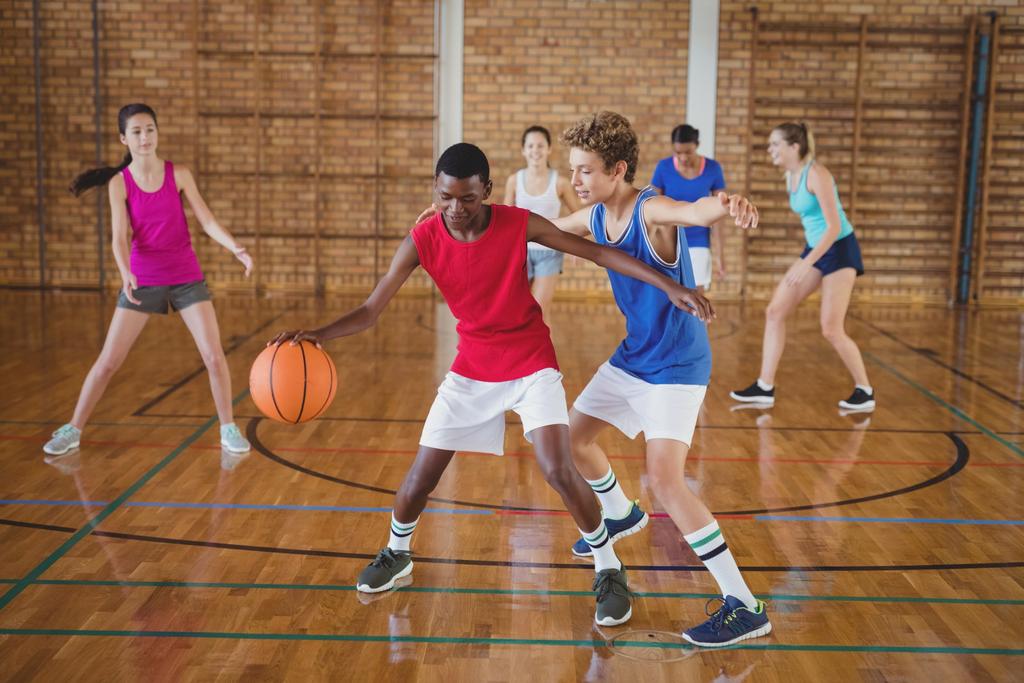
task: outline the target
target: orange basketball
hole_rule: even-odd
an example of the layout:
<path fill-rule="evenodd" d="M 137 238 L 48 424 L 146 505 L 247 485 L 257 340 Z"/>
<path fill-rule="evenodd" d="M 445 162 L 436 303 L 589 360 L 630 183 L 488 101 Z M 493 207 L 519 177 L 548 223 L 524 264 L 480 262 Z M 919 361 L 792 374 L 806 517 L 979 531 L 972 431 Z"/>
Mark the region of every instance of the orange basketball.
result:
<path fill-rule="evenodd" d="M 308 340 L 296 345 L 287 342 L 266 347 L 255 360 L 251 369 L 249 382 L 251 395 L 256 405 L 263 414 L 272 419 L 282 422 L 295 424 L 312 420 L 321 415 L 331 403 L 337 391 L 337 372 L 331 357 L 324 351 Z"/>

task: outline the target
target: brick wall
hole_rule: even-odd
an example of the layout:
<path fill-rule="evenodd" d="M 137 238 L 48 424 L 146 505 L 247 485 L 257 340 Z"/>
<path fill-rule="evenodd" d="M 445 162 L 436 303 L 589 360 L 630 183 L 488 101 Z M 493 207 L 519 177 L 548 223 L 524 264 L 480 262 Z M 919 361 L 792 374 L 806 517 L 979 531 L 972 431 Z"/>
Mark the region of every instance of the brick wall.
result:
<path fill-rule="evenodd" d="M 649 181 L 656 161 L 672 152 L 668 140 L 672 128 L 683 121 L 685 110 L 689 1 L 584 1 L 555 2 L 542 0 L 488 2 L 469 0 L 465 4 L 464 139 L 479 145 L 489 156 L 499 202 L 507 176 L 525 164 L 520 151 L 521 132 L 531 124 L 546 126 L 555 137 L 578 118 L 606 108 L 627 116 L 638 132 L 641 157 L 635 183 L 642 185 Z M 608 290 L 607 275 L 591 264 L 567 259 L 558 291 L 580 293 Z M 564 173 L 568 163 L 567 150 L 556 144 L 550 163 Z"/>
<path fill-rule="evenodd" d="M 368 288 L 385 269 L 401 235 L 430 198 L 434 127 L 434 3 L 420 0 L 382 0 L 378 3 L 313 0 L 249 0 L 234 3 L 153 1 L 145 3 L 146 22 L 129 18 L 142 6 L 129 0 L 100 2 L 100 24 L 103 164 L 117 162 L 125 151 L 117 140 L 116 113 L 125 102 L 144 101 L 159 113 L 162 156 L 195 170 L 203 196 L 218 218 L 257 256 L 257 275 L 247 282 L 234 258 L 204 235 L 189 211 L 194 247 L 214 287 L 296 290 Z M 72 176 L 96 163 L 91 11 L 89 2 L 42 3 L 41 42 L 46 209 L 46 283 L 61 286 L 96 286 L 100 280 L 100 243 L 107 286 L 121 283 L 112 257 L 105 191 L 102 200 L 104 239 L 97 237 L 95 193 L 76 200 L 65 191 Z M 0 10 L 2 76 L 0 84 L 14 100 L 0 112 L 4 201 L 0 207 L 0 283 L 35 285 L 39 280 L 35 182 L 35 136 L 31 1 L 18 0 Z M 412 285 L 426 287 L 426 278 L 418 274 Z"/>
<path fill-rule="evenodd" d="M 763 208 L 765 221 L 758 235 L 748 241 L 747 297 L 766 298 L 785 269 L 799 255 L 801 232 L 798 221 L 788 210 L 783 182 L 764 154 L 764 143 L 773 124 L 787 120 L 806 120 L 817 134 L 820 160 L 833 172 L 858 234 L 869 274 L 860 280 L 854 294 L 861 299 L 947 301 L 949 295 L 956 194 L 967 16 L 991 9 L 999 10 L 1007 24 L 1021 26 L 1024 13 L 1018 2 L 975 3 L 900 0 L 896 2 L 824 3 L 811 16 L 804 3 L 722 0 L 717 143 L 719 158 L 732 172 L 736 187 L 745 187 L 752 22 L 749 7 L 756 4 L 760 29 L 756 56 L 754 128 L 750 185 L 753 196 Z M 862 127 L 854 200 L 853 145 L 860 16 L 867 17 L 867 46 L 863 61 Z M 1004 296 L 1021 301 L 1020 277 L 1008 274 L 1005 260 L 993 259 Z M 1020 221 L 1002 212 L 1001 246 L 1015 240 L 1020 254 Z M 1006 67 L 1020 78 L 1024 66 L 1018 52 L 1014 65 L 1007 57 Z M 998 169 L 1001 173 L 1020 166 L 1004 153 Z M 1004 209 L 1014 191 L 1010 188 L 998 196 Z M 1003 150 L 1019 149 L 1019 143 L 1006 138 Z M 739 240 L 732 245 L 732 260 L 741 257 Z M 729 294 L 738 292 L 739 282 L 728 283 Z"/>
<path fill-rule="evenodd" d="M 197 253 L 214 287 L 365 291 L 383 270 L 410 221 L 428 200 L 433 157 L 435 60 L 434 3 L 422 0 L 328 0 L 147 2 L 145 23 L 128 19 L 141 5 L 127 0 L 100 2 L 102 160 L 114 163 L 123 153 L 114 128 L 119 105 L 144 100 L 160 113 L 162 154 L 197 171 L 202 192 L 220 220 L 258 254 L 258 276 L 247 283 L 231 257 L 192 226 Z M 949 287 L 966 15 L 993 8 L 1004 14 L 999 71 L 983 299 L 1020 301 L 1024 263 L 1019 216 L 1021 97 L 1024 69 L 1021 30 L 1024 12 L 1016 0 L 985 2 L 910 0 L 821 3 L 812 14 L 804 2 L 757 1 L 761 25 L 750 187 L 765 213 L 765 227 L 748 245 L 747 295 L 764 298 L 800 248 L 799 224 L 786 208 L 782 182 L 762 152 L 770 125 L 789 118 L 804 118 L 819 132 L 820 158 L 832 170 L 859 233 L 870 273 L 858 284 L 857 295 L 874 299 L 946 300 Z M 630 117 L 641 139 L 637 184 L 646 183 L 657 160 L 668 154 L 667 134 L 684 118 L 689 3 L 612 0 L 466 0 L 464 138 L 480 144 L 490 156 L 499 196 L 504 177 L 522 165 L 518 139 L 523 128 L 538 122 L 556 133 L 581 116 L 606 107 Z M 96 162 L 90 3 L 43 1 L 41 7 L 47 283 L 64 286 L 96 286 L 102 245 L 105 283 L 116 286 L 105 197 L 101 205 L 105 236 L 98 240 L 96 196 L 73 199 L 64 191 L 72 175 Z M 0 8 L 0 86 L 8 97 L 0 113 L 0 283 L 35 285 L 39 280 L 31 1 L 12 0 Z M 746 186 L 748 90 L 751 57 L 749 0 L 721 0 L 717 152 L 732 189 Z M 856 196 L 853 192 L 853 126 L 860 16 L 869 16 Z M 560 290 L 568 295 L 606 292 L 606 277 L 591 265 L 568 262 Z M 716 285 L 716 297 L 736 297 L 740 290 L 741 239 L 733 238 L 728 251 L 730 278 Z M 567 151 L 556 146 L 553 163 L 564 170 Z"/>

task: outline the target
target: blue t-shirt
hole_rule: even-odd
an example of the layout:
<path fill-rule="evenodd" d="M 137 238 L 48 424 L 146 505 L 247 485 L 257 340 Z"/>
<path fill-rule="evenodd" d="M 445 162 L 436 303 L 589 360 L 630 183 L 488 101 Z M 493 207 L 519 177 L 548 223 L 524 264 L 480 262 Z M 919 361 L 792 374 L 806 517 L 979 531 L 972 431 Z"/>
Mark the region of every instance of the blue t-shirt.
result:
<path fill-rule="evenodd" d="M 615 367 L 650 384 L 682 384 L 707 385 L 710 379 L 711 353 L 706 325 L 695 316 L 676 307 L 660 289 L 611 270 L 607 270 L 616 302 L 626 319 L 627 335 L 608 362 Z M 642 214 L 643 203 L 659 195 L 649 187 L 639 194 L 629 224 L 616 242 L 609 242 L 606 235 L 605 205 L 596 204 L 590 214 L 590 229 L 597 243 L 619 249 L 687 287 L 695 288 L 694 277 L 686 237 L 682 230 L 677 230 L 678 239 L 675 262 L 666 263 L 652 249 Z"/>
<path fill-rule="evenodd" d="M 672 157 L 661 159 L 657 164 L 650 184 L 660 189 L 665 196 L 680 201 L 694 202 L 704 197 L 710 196 L 726 187 L 722 166 L 713 159 L 704 157 L 705 164 L 702 173 L 693 179 L 685 179 L 675 168 Z M 685 231 L 687 241 L 690 247 L 710 247 L 710 228 L 705 226 L 686 226 Z"/>

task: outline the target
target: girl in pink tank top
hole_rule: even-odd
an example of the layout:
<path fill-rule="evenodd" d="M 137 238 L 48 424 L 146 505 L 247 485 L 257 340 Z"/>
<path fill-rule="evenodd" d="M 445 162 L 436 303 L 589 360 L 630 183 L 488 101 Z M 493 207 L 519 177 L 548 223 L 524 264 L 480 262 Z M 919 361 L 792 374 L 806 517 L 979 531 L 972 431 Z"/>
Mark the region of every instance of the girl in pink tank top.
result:
<path fill-rule="evenodd" d="M 79 446 L 81 432 L 115 372 L 119 368 L 152 313 L 179 312 L 194 339 L 210 375 L 211 389 L 221 425 L 221 447 L 235 454 L 249 451 L 249 444 L 234 423 L 230 375 L 213 306 L 193 248 L 182 203 L 182 192 L 207 235 L 235 254 L 249 276 L 254 263 L 245 249 L 218 223 L 201 196 L 191 172 L 157 157 L 158 130 L 155 111 L 143 104 L 128 104 L 118 112 L 119 141 L 129 149 L 119 166 L 92 169 L 77 176 L 69 189 L 77 196 L 92 187 L 108 185 L 112 216 L 113 252 L 122 280 L 121 292 L 101 354 L 85 379 L 71 422 L 58 429 L 43 450 L 50 455 L 62 455 Z"/>

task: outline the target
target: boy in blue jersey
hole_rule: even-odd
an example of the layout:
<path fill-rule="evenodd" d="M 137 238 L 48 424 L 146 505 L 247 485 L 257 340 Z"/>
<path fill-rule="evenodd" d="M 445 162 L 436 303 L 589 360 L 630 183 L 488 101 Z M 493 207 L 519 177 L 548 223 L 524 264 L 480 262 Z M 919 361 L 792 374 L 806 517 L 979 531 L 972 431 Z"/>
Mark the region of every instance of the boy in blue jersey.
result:
<path fill-rule="evenodd" d="M 684 482 L 684 464 L 710 376 L 711 354 L 705 323 L 695 316 L 673 307 L 663 293 L 641 282 L 609 271 L 614 297 L 627 320 L 627 337 L 577 398 L 570 414 L 570 434 L 575 464 L 599 498 L 612 540 L 637 532 L 645 526 L 649 516 L 625 496 L 596 438 L 610 424 L 632 439 L 643 430 L 647 442 L 646 463 L 651 490 L 692 548 L 715 578 L 722 592 L 721 605 L 707 622 L 683 632 L 685 638 L 696 645 L 716 647 L 767 634 L 771 629 L 764 603 L 756 599 L 746 585 L 710 511 Z M 694 278 L 681 225 L 708 225 L 730 215 L 742 229 L 757 227 L 758 211 L 746 198 L 722 193 L 689 204 L 632 187 L 638 159 L 637 137 L 626 118 L 611 112 L 602 112 L 577 122 L 563 133 L 562 141 L 570 147 L 571 182 L 586 208 L 554 221 L 559 228 L 619 249 L 693 289 Z M 578 555 L 589 555 L 585 542 L 577 542 L 572 551 Z"/>

